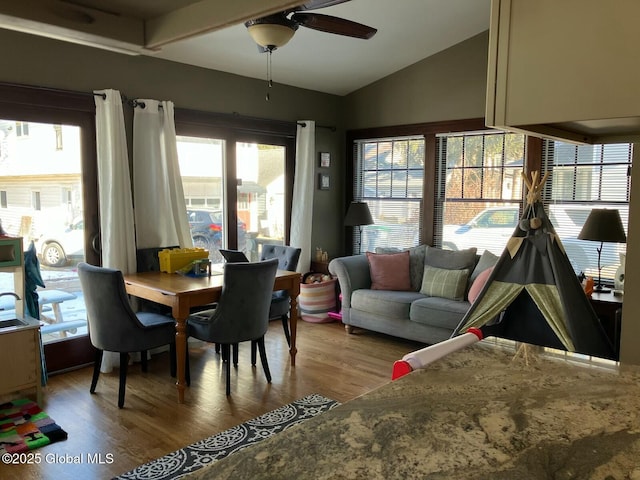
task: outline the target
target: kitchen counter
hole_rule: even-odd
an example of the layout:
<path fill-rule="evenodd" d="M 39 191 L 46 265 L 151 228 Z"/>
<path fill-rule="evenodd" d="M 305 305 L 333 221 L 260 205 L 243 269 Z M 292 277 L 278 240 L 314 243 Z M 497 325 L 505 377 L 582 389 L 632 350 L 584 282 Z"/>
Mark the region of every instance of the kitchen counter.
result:
<path fill-rule="evenodd" d="M 640 479 L 640 369 L 628 366 L 621 373 L 614 367 L 603 368 L 532 356 L 527 363 L 521 355 L 515 359 L 513 352 L 478 344 L 458 352 L 386 385 L 191 474 L 187 479 L 290 479 L 471 479 L 475 480 L 580 479 L 609 480 Z"/>

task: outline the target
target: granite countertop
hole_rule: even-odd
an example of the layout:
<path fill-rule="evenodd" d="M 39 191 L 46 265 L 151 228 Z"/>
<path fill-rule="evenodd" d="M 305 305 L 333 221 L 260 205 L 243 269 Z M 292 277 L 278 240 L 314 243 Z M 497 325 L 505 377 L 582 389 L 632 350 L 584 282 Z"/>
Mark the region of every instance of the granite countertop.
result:
<path fill-rule="evenodd" d="M 386 385 L 191 474 L 188 479 L 447 479 L 500 480 L 557 479 L 640 480 L 640 369 L 629 367 L 622 372 L 536 357 L 526 363 L 522 357 L 514 358 L 513 352 L 476 345 L 458 352 Z"/>

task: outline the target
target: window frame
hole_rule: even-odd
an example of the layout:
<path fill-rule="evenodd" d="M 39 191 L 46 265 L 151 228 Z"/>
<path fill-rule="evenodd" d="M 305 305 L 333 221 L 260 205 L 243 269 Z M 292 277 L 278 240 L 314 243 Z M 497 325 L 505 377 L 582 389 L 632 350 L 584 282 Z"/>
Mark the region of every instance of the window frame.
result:
<path fill-rule="evenodd" d="M 345 178 L 345 185 L 354 185 L 355 179 L 356 153 L 354 147 L 355 141 L 382 138 L 424 136 L 425 146 L 424 176 L 419 239 L 420 244 L 434 245 L 435 235 L 435 213 L 436 175 L 436 135 L 440 133 L 470 131 L 486 129 L 484 117 L 471 119 L 424 123 L 350 130 L 346 132 L 346 150 L 347 166 Z M 343 219 L 348 206 L 354 199 L 353 188 L 348 188 L 345 193 L 345 205 L 341 216 Z M 353 252 L 353 236 L 346 235 L 344 247 L 345 252 Z M 429 178 L 435 180 L 429 183 Z"/>
<path fill-rule="evenodd" d="M 225 174 L 223 189 L 227 208 L 225 210 L 227 225 L 236 225 L 238 220 L 237 209 L 236 166 L 236 143 L 248 143 L 267 144 L 285 147 L 285 243 L 289 244 L 295 161 L 295 150 L 297 126 L 295 122 L 288 122 L 235 115 L 176 108 L 174 112 L 176 131 L 176 135 L 212 138 L 223 140 L 225 144 L 225 152 L 223 170 Z M 237 228 L 226 228 L 227 244 L 231 246 L 238 245 Z"/>

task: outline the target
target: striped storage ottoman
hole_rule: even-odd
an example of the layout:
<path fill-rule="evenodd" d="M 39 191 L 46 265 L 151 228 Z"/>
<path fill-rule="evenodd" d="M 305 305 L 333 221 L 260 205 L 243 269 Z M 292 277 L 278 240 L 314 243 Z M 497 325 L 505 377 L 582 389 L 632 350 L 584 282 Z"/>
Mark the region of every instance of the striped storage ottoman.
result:
<path fill-rule="evenodd" d="M 303 275 L 303 281 L 300 286 L 299 305 L 300 314 L 302 319 L 309 322 L 320 323 L 330 322 L 334 320 L 328 316 L 328 312 L 335 311 L 336 307 L 336 279 L 320 274 L 312 273 Z"/>

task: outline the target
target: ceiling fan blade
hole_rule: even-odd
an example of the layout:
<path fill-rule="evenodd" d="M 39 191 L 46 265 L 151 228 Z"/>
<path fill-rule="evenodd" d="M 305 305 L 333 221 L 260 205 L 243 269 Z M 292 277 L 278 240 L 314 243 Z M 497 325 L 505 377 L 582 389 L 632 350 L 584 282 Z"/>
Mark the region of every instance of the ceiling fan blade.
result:
<path fill-rule="evenodd" d="M 310 0 L 301 5 L 295 8 L 296 11 L 303 11 L 314 10 L 323 8 L 347 2 L 351 0 Z"/>
<path fill-rule="evenodd" d="M 291 18 L 295 22 L 308 28 L 329 33 L 353 37 L 363 39 L 369 39 L 375 35 L 377 29 L 355 22 L 341 18 L 332 16 L 314 13 L 294 13 Z"/>

